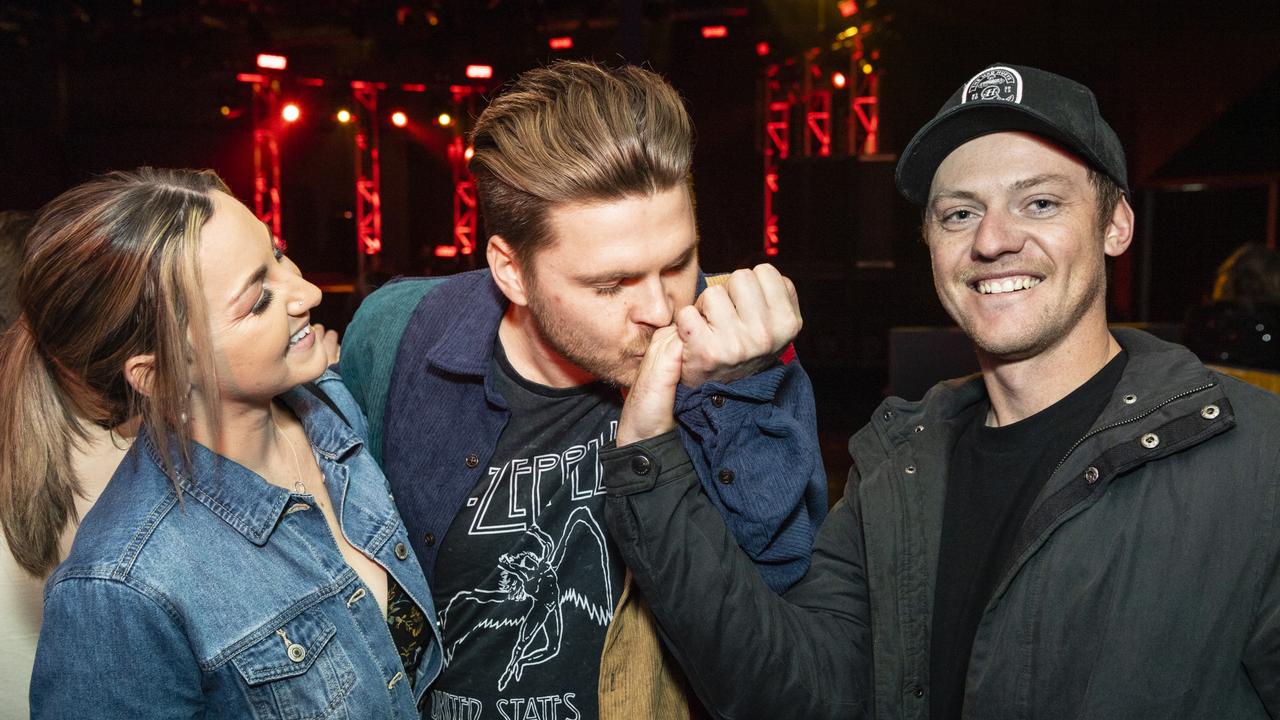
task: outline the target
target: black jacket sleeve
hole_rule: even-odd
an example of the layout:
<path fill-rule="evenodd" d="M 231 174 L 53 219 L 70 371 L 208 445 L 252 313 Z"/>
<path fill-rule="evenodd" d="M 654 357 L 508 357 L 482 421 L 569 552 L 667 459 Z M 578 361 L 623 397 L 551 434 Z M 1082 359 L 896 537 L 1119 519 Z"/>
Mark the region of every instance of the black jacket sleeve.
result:
<path fill-rule="evenodd" d="M 697 695 L 717 718 L 856 718 L 868 715 L 871 671 L 869 606 L 861 531 L 853 506 L 842 499 L 819 532 L 808 574 L 782 598 L 766 586 L 706 496 L 675 432 L 601 453 L 607 493 L 606 515 L 611 535 L 649 603 L 663 639 L 684 670 Z"/>

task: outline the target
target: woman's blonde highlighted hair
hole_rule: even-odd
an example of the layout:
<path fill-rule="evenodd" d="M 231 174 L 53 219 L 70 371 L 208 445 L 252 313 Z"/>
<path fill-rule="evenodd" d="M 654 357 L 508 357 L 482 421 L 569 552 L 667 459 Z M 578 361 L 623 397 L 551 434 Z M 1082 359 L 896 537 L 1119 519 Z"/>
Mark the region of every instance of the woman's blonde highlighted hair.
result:
<path fill-rule="evenodd" d="M 207 395 L 212 413 L 217 407 L 208 331 L 197 263 L 200 230 L 213 213 L 212 191 L 228 191 L 214 172 L 142 168 L 136 171 L 111 173 L 65 192 L 42 209 L 27 239 L 18 282 L 20 318 L 0 341 L 0 518 L 12 553 L 21 567 L 40 577 L 58 563 L 58 538 L 75 515 L 74 497 L 81 489 L 71 463 L 74 446 L 87 440 L 85 422 L 111 429 L 140 415 L 176 483 L 179 470 L 171 460 L 175 440 L 181 465 L 188 463 L 189 424 L 187 398 L 194 385 Z M 139 392 L 125 379 L 125 362 L 133 356 L 154 355 Z"/>
<path fill-rule="evenodd" d="M 488 235 L 500 235 L 516 252 L 520 261 L 527 266 L 535 251 L 551 242 L 546 220 L 547 209 L 557 204 L 615 200 L 652 194 L 691 182 L 692 126 L 678 92 L 657 74 L 631 65 L 612 69 L 590 62 L 560 61 L 524 73 L 480 114 L 471 136 L 474 154 L 469 166 L 476 179 L 478 199 Z"/>

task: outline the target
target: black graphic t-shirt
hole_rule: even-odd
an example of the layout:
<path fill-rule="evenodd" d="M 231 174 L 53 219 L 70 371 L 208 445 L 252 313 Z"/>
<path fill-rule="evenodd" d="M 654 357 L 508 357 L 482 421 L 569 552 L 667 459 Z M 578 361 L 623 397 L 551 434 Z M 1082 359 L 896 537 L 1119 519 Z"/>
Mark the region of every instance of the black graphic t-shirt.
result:
<path fill-rule="evenodd" d="M 437 720 L 512 719 L 568 720 L 597 717 L 599 661 L 606 630 L 622 586 L 623 568 L 610 543 L 603 522 L 604 489 L 598 458 L 599 447 L 613 440 L 622 402 L 618 392 L 601 383 L 566 389 L 548 388 L 519 377 L 496 341 L 493 374 L 498 390 L 512 411 L 486 474 L 468 497 L 442 543 L 431 588 L 442 625 L 447 666 L 432 687 L 428 717 Z"/>

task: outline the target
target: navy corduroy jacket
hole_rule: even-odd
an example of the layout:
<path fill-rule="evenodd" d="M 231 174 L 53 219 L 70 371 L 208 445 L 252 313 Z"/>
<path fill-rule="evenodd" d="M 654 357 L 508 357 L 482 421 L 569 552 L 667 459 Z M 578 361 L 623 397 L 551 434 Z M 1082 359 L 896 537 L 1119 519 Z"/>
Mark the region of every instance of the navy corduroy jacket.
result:
<path fill-rule="evenodd" d="M 466 498 L 484 473 L 510 412 L 489 376 L 493 346 L 507 301 L 484 269 L 443 278 L 397 279 L 364 300 L 344 336 L 340 373 L 370 419 L 369 445 L 382 464 L 426 575 L 431 580 L 440 544 Z M 794 584 L 806 571 L 814 537 L 827 512 L 826 478 L 818 445 L 812 385 L 797 360 L 791 359 L 756 375 L 728 384 L 710 382 L 697 389 L 679 387 L 675 406 L 680 435 L 702 481 L 702 487 L 767 584 L 779 593 Z M 705 277 L 699 276 L 699 291 L 705 288 Z"/>

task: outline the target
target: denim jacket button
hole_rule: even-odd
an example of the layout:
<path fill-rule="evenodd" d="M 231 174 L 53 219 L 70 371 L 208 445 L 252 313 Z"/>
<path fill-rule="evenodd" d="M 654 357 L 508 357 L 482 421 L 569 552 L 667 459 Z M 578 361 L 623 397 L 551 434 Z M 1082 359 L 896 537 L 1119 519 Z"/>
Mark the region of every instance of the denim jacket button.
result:
<path fill-rule="evenodd" d="M 287 653 L 290 660 L 295 663 L 302 662 L 306 656 L 306 650 L 301 644 L 294 643 L 287 646 Z"/>
<path fill-rule="evenodd" d="M 475 453 L 471 453 L 466 456 L 465 462 L 466 467 L 471 468 L 475 468 L 479 463 L 479 457 Z"/>
<path fill-rule="evenodd" d="M 725 485 L 729 485 L 733 483 L 735 478 L 735 475 L 733 471 L 728 469 L 723 469 L 719 471 L 718 476 L 719 482 Z"/>
<path fill-rule="evenodd" d="M 398 541 L 394 547 L 394 553 L 397 559 L 404 560 L 408 557 L 408 552 L 405 544 Z"/>
<path fill-rule="evenodd" d="M 427 532 L 424 536 L 424 542 L 427 547 L 431 547 L 435 545 L 436 539 L 435 534 L 431 532 Z"/>
<path fill-rule="evenodd" d="M 713 406 L 718 408 L 722 407 L 725 403 L 725 399 L 723 395 L 717 394 L 713 394 L 710 399 Z"/>

